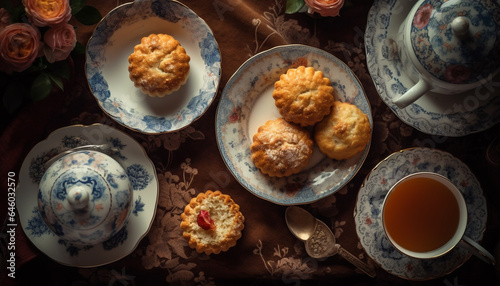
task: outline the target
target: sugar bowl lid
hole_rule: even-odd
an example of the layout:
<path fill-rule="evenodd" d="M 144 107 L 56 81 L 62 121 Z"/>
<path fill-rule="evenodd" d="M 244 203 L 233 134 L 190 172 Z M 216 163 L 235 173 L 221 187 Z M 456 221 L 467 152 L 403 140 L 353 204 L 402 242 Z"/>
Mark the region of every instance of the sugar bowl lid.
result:
<path fill-rule="evenodd" d="M 133 194 L 131 185 L 125 170 L 117 161 L 105 154 L 97 151 L 88 150 L 74 152 L 64 156 L 53 163 L 46 171 L 40 182 L 38 196 L 38 207 L 43 220 L 54 233 L 67 242 L 77 245 L 90 245 L 105 241 L 111 237 L 123 227 L 129 216 Z"/>
<path fill-rule="evenodd" d="M 472 0 L 425 0 L 417 3 L 413 10 L 415 15 L 409 15 L 412 21 L 410 31 L 410 39 L 414 54 L 423 68 L 436 78 L 452 84 L 468 84 L 477 82 L 492 75 L 500 69 L 500 5 L 498 1 Z"/>

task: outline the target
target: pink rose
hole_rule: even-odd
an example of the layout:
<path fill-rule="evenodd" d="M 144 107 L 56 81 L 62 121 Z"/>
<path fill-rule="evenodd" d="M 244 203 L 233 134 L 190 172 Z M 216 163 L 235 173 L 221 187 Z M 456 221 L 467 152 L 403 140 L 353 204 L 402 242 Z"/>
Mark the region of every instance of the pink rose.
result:
<path fill-rule="evenodd" d="M 40 27 L 51 26 L 51 27 L 66 23 L 70 20 L 71 16 L 71 9 L 70 5 L 69 0 L 23 0 L 23 4 L 30 20 L 34 25 Z"/>
<path fill-rule="evenodd" d="M 339 14 L 340 9 L 342 8 L 344 4 L 344 0 L 305 0 L 305 4 L 309 7 L 308 12 L 310 13 L 314 12 L 318 12 L 320 15 L 325 17 L 328 16 L 338 16 Z"/>
<path fill-rule="evenodd" d="M 44 35 L 44 40 L 45 44 L 44 51 L 45 56 L 50 63 L 66 59 L 74 48 L 77 42 L 76 38 L 76 34 L 73 27 L 69 24 L 49 28 Z"/>
<path fill-rule="evenodd" d="M 2 71 L 10 74 L 14 71 L 21 72 L 30 66 L 39 55 L 41 42 L 40 41 L 41 35 L 38 29 L 26 23 L 15 23 L 8 26 L 0 32 L 0 71 Z"/>

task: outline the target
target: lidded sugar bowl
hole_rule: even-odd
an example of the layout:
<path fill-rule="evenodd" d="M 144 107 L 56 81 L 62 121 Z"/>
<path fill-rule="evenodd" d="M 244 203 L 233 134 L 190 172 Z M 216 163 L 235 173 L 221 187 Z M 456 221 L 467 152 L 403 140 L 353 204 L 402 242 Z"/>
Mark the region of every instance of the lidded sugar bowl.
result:
<path fill-rule="evenodd" d="M 50 165 L 40 181 L 38 195 L 38 207 L 42 218 L 48 227 L 58 236 L 65 241 L 75 245 L 93 245 L 107 240 L 119 231 L 125 225 L 131 210 L 133 191 L 127 174 L 123 167 L 111 157 L 103 153 L 92 150 L 83 150 L 70 153 L 58 159 Z"/>
<path fill-rule="evenodd" d="M 397 45 L 398 52 L 404 71 L 416 84 L 400 97 L 395 99 L 394 103 L 400 108 L 404 108 L 429 91 L 439 94 L 456 94 L 471 90 L 483 84 L 490 82 L 500 69 L 500 2 L 484 0 L 420 0 L 413 7 L 400 27 L 398 32 Z"/>

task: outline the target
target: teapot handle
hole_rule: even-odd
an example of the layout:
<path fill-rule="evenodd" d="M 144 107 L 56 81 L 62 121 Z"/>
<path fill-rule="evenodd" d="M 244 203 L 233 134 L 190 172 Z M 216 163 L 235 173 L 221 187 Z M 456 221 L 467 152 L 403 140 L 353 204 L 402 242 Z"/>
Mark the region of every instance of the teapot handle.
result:
<path fill-rule="evenodd" d="M 412 103 L 422 96 L 432 88 L 432 85 L 426 80 L 421 77 L 420 76 L 419 80 L 416 85 L 415 85 L 409 89 L 402 95 L 398 98 L 393 101 L 396 106 L 402 109 L 405 108 Z"/>

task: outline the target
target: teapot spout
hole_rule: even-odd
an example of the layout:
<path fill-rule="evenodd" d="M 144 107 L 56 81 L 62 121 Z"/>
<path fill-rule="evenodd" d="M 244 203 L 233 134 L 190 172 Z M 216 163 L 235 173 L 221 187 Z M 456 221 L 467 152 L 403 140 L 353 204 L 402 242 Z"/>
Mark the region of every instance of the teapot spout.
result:
<path fill-rule="evenodd" d="M 415 85 L 409 89 L 402 95 L 398 98 L 393 101 L 396 106 L 401 109 L 405 108 L 418 99 L 426 93 L 432 89 L 432 85 L 427 81 L 420 77 L 420 78 L 416 85 Z"/>

